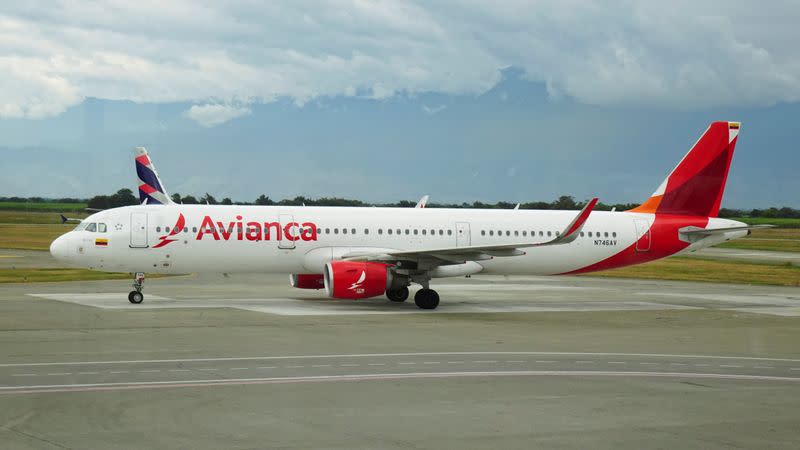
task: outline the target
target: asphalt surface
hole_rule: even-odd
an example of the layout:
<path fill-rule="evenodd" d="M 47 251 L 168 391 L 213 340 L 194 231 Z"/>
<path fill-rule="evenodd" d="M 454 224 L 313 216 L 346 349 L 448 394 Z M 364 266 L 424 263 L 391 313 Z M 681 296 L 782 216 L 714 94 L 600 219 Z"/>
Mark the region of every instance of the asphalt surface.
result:
<path fill-rule="evenodd" d="M 343 448 L 800 448 L 800 349 L 800 288 L 559 277 L 481 277 L 435 280 L 443 302 L 437 311 L 420 311 L 410 302 L 327 300 L 321 292 L 292 290 L 286 276 L 187 276 L 146 280 L 144 304 L 131 306 L 126 299 L 129 281 L 111 281 L 2 285 L 0 295 L 0 448 Z"/>

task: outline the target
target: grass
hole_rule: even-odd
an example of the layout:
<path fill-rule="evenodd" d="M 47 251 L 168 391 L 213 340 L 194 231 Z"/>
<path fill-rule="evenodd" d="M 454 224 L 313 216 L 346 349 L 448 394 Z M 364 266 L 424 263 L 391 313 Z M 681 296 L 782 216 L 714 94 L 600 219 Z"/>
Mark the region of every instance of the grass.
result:
<path fill-rule="evenodd" d="M 660 280 L 695 281 L 725 283 L 752 284 L 790 286 L 800 286 L 800 267 L 789 264 L 778 265 L 753 263 L 734 261 L 722 261 L 697 258 L 674 257 L 639 265 L 586 274 L 585 276 L 617 278 L 630 278 Z"/>
<path fill-rule="evenodd" d="M 800 218 L 776 218 L 754 217 L 737 217 L 731 219 L 746 223 L 751 225 L 770 224 L 780 228 L 800 228 Z"/>
<path fill-rule="evenodd" d="M 69 268 L 35 268 L 33 269 L 0 269 L 0 283 L 22 283 L 45 282 L 76 281 L 104 280 L 125 279 L 132 279 L 131 275 L 127 273 L 115 273 L 92 271 L 87 269 Z"/>
<path fill-rule="evenodd" d="M 84 218 L 89 215 L 84 212 L 70 212 L 66 210 L 58 210 L 58 212 L 35 211 L 35 212 L 20 210 L 4 210 L 0 209 L 0 224 L 61 224 L 60 215 L 62 213 L 66 216 L 72 218 Z"/>
<path fill-rule="evenodd" d="M 51 242 L 57 237 L 65 233 L 74 228 L 74 224 L 67 225 L 49 224 L 0 224 L 0 248 L 24 250 L 48 250 Z"/>
<path fill-rule="evenodd" d="M 36 203 L 24 202 L 14 202 L 2 201 L 0 204 L 0 210 L 30 211 L 39 212 L 52 211 L 56 212 L 73 211 L 82 211 L 87 207 L 87 203 L 67 203 L 45 202 Z"/>
<path fill-rule="evenodd" d="M 724 248 L 752 250 L 761 250 L 791 252 L 800 252 L 800 228 L 775 228 L 771 229 L 760 229 L 754 230 L 750 236 L 721 244 L 717 247 Z"/>

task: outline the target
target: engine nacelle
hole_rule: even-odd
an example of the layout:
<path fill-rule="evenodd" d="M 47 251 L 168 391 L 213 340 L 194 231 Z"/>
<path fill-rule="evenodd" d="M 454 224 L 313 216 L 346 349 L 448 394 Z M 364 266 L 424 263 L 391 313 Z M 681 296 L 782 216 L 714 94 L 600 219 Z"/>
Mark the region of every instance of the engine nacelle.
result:
<path fill-rule="evenodd" d="M 290 274 L 290 285 L 295 288 L 304 289 L 316 289 L 316 290 L 324 288 L 324 278 L 322 274 Z"/>
<path fill-rule="evenodd" d="M 381 263 L 370 262 L 333 261 L 326 264 L 324 270 L 324 281 L 325 291 L 328 296 L 341 299 L 360 299 L 383 295 L 392 284 L 393 278 L 389 265 Z"/>

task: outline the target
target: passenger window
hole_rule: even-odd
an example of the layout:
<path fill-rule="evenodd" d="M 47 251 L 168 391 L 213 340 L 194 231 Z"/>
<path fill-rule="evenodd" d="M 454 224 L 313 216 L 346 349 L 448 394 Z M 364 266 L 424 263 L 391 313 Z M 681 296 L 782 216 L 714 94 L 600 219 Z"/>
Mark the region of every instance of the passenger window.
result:
<path fill-rule="evenodd" d="M 484 236 L 485 236 L 486 232 L 485 234 L 485 230 L 481 230 L 481 235 Z"/>
<path fill-rule="evenodd" d="M 387 232 L 390 236 L 393 232 L 393 230 L 391 229 L 387 229 Z"/>
<path fill-rule="evenodd" d="M 492 230 L 490 230 L 489 233 L 490 236 L 493 236 L 494 235 L 494 231 Z"/>
<path fill-rule="evenodd" d="M 515 230 L 514 233 L 515 236 L 519 236 L 519 231 L 517 230 Z"/>
<path fill-rule="evenodd" d="M 416 229 L 414 229 L 413 232 L 414 235 L 418 235 L 418 230 Z"/>
<path fill-rule="evenodd" d="M 539 231 L 539 235 L 540 237 L 544 236 L 544 232 L 543 231 Z"/>
<path fill-rule="evenodd" d="M 356 234 L 356 229 L 354 228 L 351 229 L 351 234 Z"/>
<path fill-rule="evenodd" d="M 590 230 L 588 233 L 588 237 L 592 237 L 592 233 Z"/>
<path fill-rule="evenodd" d="M 345 228 L 343 228 L 342 232 L 343 234 L 347 234 L 348 230 Z"/>
<path fill-rule="evenodd" d="M 161 232 L 161 227 L 159 226 L 156 227 L 156 232 Z"/>
<path fill-rule="evenodd" d="M 581 238 L 582 237 L 584 237 L 584 233 L 582 230 L 580 233 Z"/>
<path fill-rule="evenodd" d="M 193 227 L 192 230 L 193 233 L 196 233 L 197 231 L 197 227 Z"/>
<path fill-rule="evenodd" d="M 188 232 L 188 227 L 184 227 L 183 232 L 186 233 Z"/>
<path fill-rule="evenodd" d="M 325 234 L 330 234 L 330 230 L 329 228 L 325 228 Z"/>
<path fill-rule="evenodd" d="M 165 232 L 169 233 L 170 231 L 170 227 L 166 227 L 164 228 Z"/>
<path fill-rule="evenodd" d="M 510 236 L 510 231 L 508 230 L 506 230 L 506 236 Z"/>
<path fill-rule="evenodd" d="M 616 232 L 612 232 L 612 237 L 616 237 L 617 236 Z"/>
<path fill-rule="evenodd" d="M 408 235 L 409 235 L 410 232 L 409 229 L 405 229 L 405 234 Z"/>
<path fill-rule="evenodd" d="M 431 228 L 430 233 L 432 236 L 435 235 L 435 231 L 436 230 L 432 229 Z"/>
<path fill-rule="evenodd" d="M 379 228 L 378 230 L 378 234 L 381 235 L 383 234 L 383 232 L 382 228 Z"/>
<path fill-rule="evenodd" d="M 334 228 L 334 234 L 338 234 L 339 231 L 338 228 Z"/>
<path fill-rule="evenodd" d="M 401 235 L 401 229 L 396 229 L 396 233 L 397 235 Z"/>
<path fill-rule="evenodd" d="M 89 223 L 86 228 L 86 231 L 91 232 L 96 232 L 97 223 Z"/>
<path fill-rule="evenodd" d="M 527 236 L 527 231 L 525 230 L 523 230 L 522 234 L 523 236 Z"/>
<path fill-rule="evenodd" d="M 369 229 L 365 228 L 364 231 L 365 236 L 367 234 L 369 234 Z"/>
<path fill-rule="evenodd" d="M 439 229 L 439 234 L 440 236 L 444 234 L 442 229 Z"/>
<path fill-rule="evenodd" d="M 547 231 L 547 236 L 550 237 L 551 235 L 551 231 Z"/>
<path fill-rule="evenodd" d="M 608 238 L 607 237 L 609 236 L 608 232 L 604 232 L 604 237 Z"/>
<path fill-rule="evenodd" d="M 422 235 L 427 235 L 427 231 L 426 229 L 422 229 Z"/>
<path fill-rule="evenodd" d="M 560 231 L 556 231 L 555 234 L 555 236 L 560 236 Z"/>
<path fill-rule="evenodd" d="M 322 234 L 322 232 L 321 228 L 317 228 L 316 230 L 317 234 Z"/>
<path fill-rule="evenodd" d="M 447 232 L 448 235 L 452 235 L 452 230 L 448 229 Z"/>

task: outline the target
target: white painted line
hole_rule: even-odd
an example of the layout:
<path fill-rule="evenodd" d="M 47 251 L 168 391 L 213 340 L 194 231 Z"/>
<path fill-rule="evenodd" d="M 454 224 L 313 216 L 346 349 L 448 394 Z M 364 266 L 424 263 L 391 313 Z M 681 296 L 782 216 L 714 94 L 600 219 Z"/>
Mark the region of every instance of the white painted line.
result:
<path fill-rule="evenodd" d="M 440 364 L 440 362 L 436 361 L 426 361 L 428 362 L 423 362 L 423 364 L 429 365 L 436 364 Z"/>
<path fill-rule="evenodd" d="M 188 372 L 191 370 L 187 369 L 170 369 L 167 371 L 172 372 Z"/>
<path fill-rule="evenodd" d="M 11 363 L 0 364 L 0 367 L 20 367 L 68 365 L 113 364 L 166 363 L 195 362 L 238 361 L 261 360 L 307 359 L 314 358 L 344 358 L 381 357 L 420 356 L 475 355 L 527 355 L 590 356 L 614 356 L 621 357 L 625 356 L 661 358 L 693 358 L 736 360 L 767 361 L 800 362 L 800 359 L 772 358 L 761 357 L 700 355 L 660 354 L 603 352 L 594 353 L 588 352 L 422 352 L 420 353 L 388 353 L 354 354 L 303 355 L 287 356 L 222 357 L 216 358 L 199 358 L 177 359 L 93 361 L 63 362 Z"/>
<path fill-rule="evenodd" d="M 451 364 L 462 364 L 465 362 L 463 361 L 449 361 L 446 363 Z"/>
<path fill-rule="evenodd" d="M 591 361 L 582 360 L 580 361 L 575 361 L 576 364 L 592 364 L 595 362 Z"/>
<path fill-rule="evenodd" d="M 708 367 L 711 365 L 709 364 L 693 364 L 694 366 L 699 367 Z"/>
<path fill-rule="evenodd" d="M 641 362 L 638 364 L 643 365 L 657 365 L 660 363 L 648 362 Z"/>
<path fill-rule="evenodd" d="M 258 369 L 273 369 L 277 367 L 275 366 L 262 366 L 258 367 Z"/>
<path fill-rule="evenodd" d="M 326 367 L 330 367 L 333 365 L 329 364 L 319 364 L 315 365 L 312 365 L 312 367 L 317 368 Z"/>
<path fill-rule="evenodd" d="M 795 371 L 800 371 L 800 368 L 790 368 L 790 370 Z"/>
<path fill-rule="evenodd" d="M 478 360 L 474 362 L 477 363 L 486 363 L 493 364 L 498 362 L 495 360 Z"/>
<path fill-rule="evenodd" d="M 670 363 L 671 366 L 686 366 L 689 364 L 681 363 Z"/>
<path fill-rule="evenodd" d="M 69 372 L 60 372 L 58 373 L 47 373 L 48 376 L 60 376 L 71 375 L 71 373 Z"/>
<path fill-rule="evenodd" d="M 38 376 L 38 374 L 28 373 L 24 373 L 26 374 L 12 374 L 12 376 L 19 377 L 27 377 Z"/>
<path fill-rule="evenodd" d="M 214 368 L 199 368 L 195 370 L 202 371 L 215 371 L 219 369 Z"/>
<path fill-rule="evenodd" d="M 584 371 L 555 370 L 551 371 L 520 371 L 432 372 L 377 374 L 305 376 L 289 377 L 229 379 L 225 380 L 214 379 L 105 383 L 10 386 L 0 386 L 0 394 L 18 394 L 52 392 L 101 391 L 124 390 L 155 388 L 167 388 L 256 384 L 273 384 L 290 383 L 389 380 L 424 378 L 544 376 L 566 376 L 579 378 L 592 377 L 633 377 L 720 379 L 762 381 L 800 382 L 800 378 L 794 377 L 735 374 L 665 372 L 609 371 Z"/>
<path fill-rule="evenodd" d="M 289 365 L 291 366 L 286 366 L 286 368 L 294 369 L 295 368 L 303 368 L 306 366 L 300 365 Z"/>
<path fill-rule="evenodd" d="M 372 366 L 384 366 L 387 364 L 383 363 L 370 363 L 367 365 Z"/>
<path fill-rule="evenodd" d="M 621 361 L 610 361 L 606 363 L 609 364 L 627 364 L 627 362 Z"/>
<path fill-rule="evenodd" d="M 508 360 L 505 362 L 510 363 L 523 363 L 526 361 L 520 360 Z"/>
<path fill-rule="evenodd" d="M 539 363 L 554 363 L 557 361 L 549 360 L 537 360 L 534 362 Z"/>
<path fill-rule="evenodd" d="M 358 364 L 353 364 L 347 363 L 349 364 L 340 364 L 341 367 L 355 367 L 360 365 Z"/>
<path fill-rule="evenodd" d="M 160 372 L 160 370 L 158 369 L 149 369 L 145 370 L 140 370 L 137 372 L 142 373 L 153 373 Z"/>
<path fill-rule="evenodd" d="M 774 369 L 774 366 L 760 366 L 756 365 L 758 366 L 754 366 L 754 368 L 759 369 Z"/>
<path fill-rule="evenodd" d="M 246 370 L 249 368 L 247 367 L 233 367 L 228 370 Z"/>
<path fill-rule="evenodd" d="M 100 373 L 97 371 L 89 371 L 87 372 L 78 372 L 78 375 L 95 375 Z"/>
<path fill-rule="evenodd" d="M 719 367 L 730 368 L 739 368 L 743 366 L 737 365 L 732 365 L 720 364 Z"/>
<path fill-rule="evenodd" d="M 109 371 L 110 374 L 116 374 L 129 373 L 131 372 L 126 370 L 124 371 Z"/>
<path fill-rule="evenodd" d="M 417 363 L 414 362 L 398 362 L 399 365 L 413 365 Z"/>

